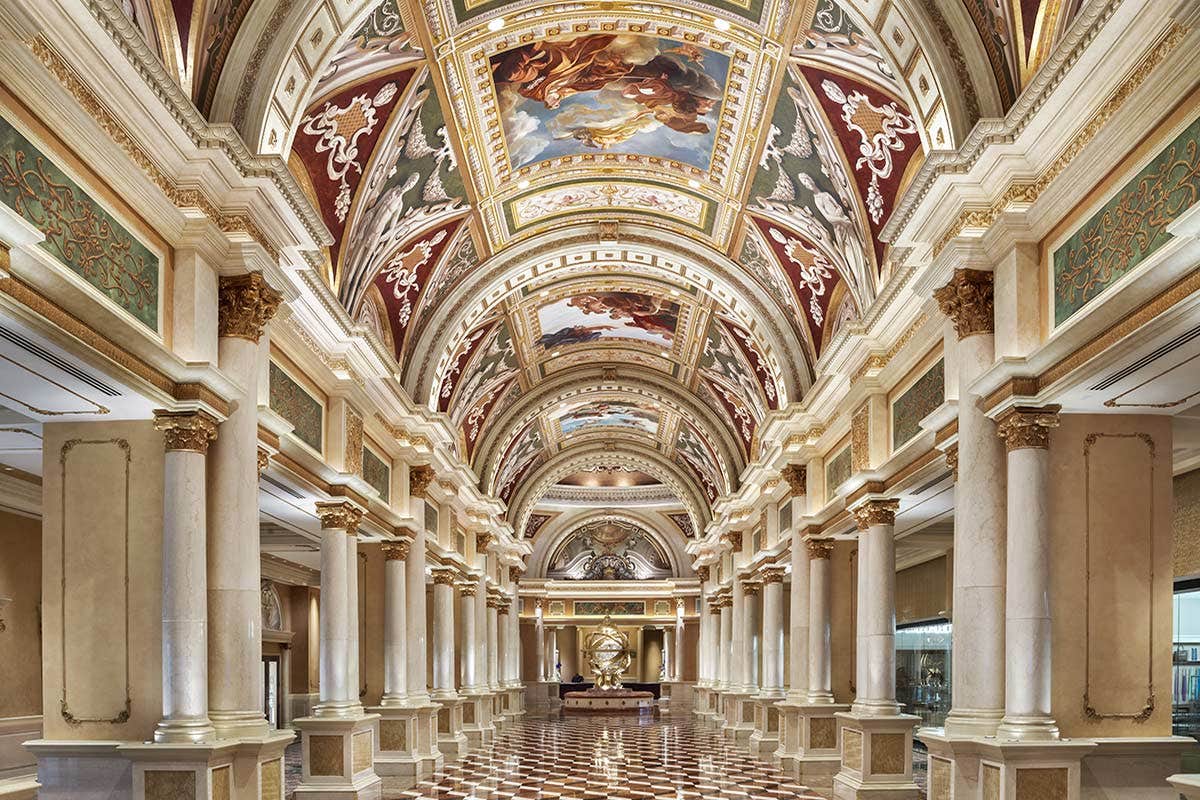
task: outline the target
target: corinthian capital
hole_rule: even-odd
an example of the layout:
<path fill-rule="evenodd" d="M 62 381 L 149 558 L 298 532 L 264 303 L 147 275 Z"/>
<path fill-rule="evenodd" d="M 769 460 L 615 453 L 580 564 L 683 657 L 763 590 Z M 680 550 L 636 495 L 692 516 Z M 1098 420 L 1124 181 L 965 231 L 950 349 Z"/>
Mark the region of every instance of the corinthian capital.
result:
<path fill-rule="evenodd" d="M 320 519 L 322 529 L 341 529 L 352 535 L 357 532 L 357 527 L 362 517 L 362 510 L 349 502 L 341 501 L 333 502 L 317 502 L 316 507 L 317 513 Z"/>
<path fill-rule="evenodd" d="M 991 272 L 969 269 L 956 269 L 950 282 L 936 291 L 934 297 L 944 314 L 952 320 L 960 340 L 973 335 L 993 333 L 994 329 L 993 276 Z"/>
<path fill-rule="evenodd" d="M 831 559 L 833 548 L 833 542 L 830 540 L 821 540 L 811 539 L 806 541 L 806 547 L 809 559 Z"/>
<path fill-rule="evenodd" d="M 166 451 L 191 451 L 201 453 L 206 453 L 210 442 L 216 439 L 217 423 L 215 419 L 202 411 L 175 412 L 156 409 L 154 422 L 155 428 L 164 432 L 164 443 Z"/>
<path fill-rule="evenodd" d="M 791 464 L 785 467 L 781 472 L 781 476 L 788 484 L 793 496 L 806 495 L 806 489 L 807 471 L 804 465 Z"/>
<path fill-rule="evenodd" d="M 382 550 L 385 560 L 404 560 L 408 557 L 410 550 L 410 542 L 389 542 L 382 545 Z"/>
<path fill-rule="evenodd" d="M 1058 412 L 1061 406 L 1054 405 L 1038 408 L 1017 406 L 1013 408 L 1000 418 L 997 428 L 998 435 L 1004 440 L 1008 451 L 1031 448 L 1042 449 L 1048 448 L 1049 429 L 1059 426 Z"/>
<path fill-rule="evenodd" d="M 434 479 L 434 471 L 431 465 L 418 465 L 410 468 L 409 477 L 409 482 L 410 496 L 418 498 L 422 498 L 426 497 L 428 488 L 432 483 Z"/>
<path fill-rule="evenodd" d="M 874 525 L 894 525 L 896 512 L 900 501 L 893 499 L 883 499 L 881 500 L 869 500 L 854 510 L 855 516 L 859 530 L 866 530 Z"/>
<path fill-rule="evenodd" d="M 267 322 L 275 315 L 283 297 L 267 283 L 259 271 L 240 275 L 221 277 L 219 285 L 218 307 L 219 315 L 218 324 L 220 336 L 239 338 L 254 342 L 258 341 Z"/>

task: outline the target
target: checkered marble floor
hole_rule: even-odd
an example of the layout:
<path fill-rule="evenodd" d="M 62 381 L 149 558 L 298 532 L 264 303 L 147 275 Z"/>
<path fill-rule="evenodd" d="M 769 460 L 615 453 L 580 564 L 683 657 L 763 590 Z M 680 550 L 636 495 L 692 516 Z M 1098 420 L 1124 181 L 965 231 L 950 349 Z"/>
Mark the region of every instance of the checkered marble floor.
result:
<path fill-rule="evenodd" d="M 766 762 L 753 759 L 745 749 L 725 741 L 718 732 L 702 727 L 690 718 L 658 718 L 566 716 L 552 719 L 529 719 L 502 732 L 492 746 L 472 751 L 461 760 L 403 790 L 391 792 L 385 780 L 384 797 L 408 800 L 507 800 L 511 798 L 536 798 L 541 800 L 672 799 L 774 800 L 778 798 L 820 798 Z"/>

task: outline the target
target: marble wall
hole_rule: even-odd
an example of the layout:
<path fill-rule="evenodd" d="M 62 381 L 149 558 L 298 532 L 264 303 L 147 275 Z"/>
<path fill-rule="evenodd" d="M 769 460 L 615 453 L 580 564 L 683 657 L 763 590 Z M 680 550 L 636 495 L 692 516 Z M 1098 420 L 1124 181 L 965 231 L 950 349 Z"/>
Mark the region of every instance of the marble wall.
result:
<path fill-rule="evenodd" d="M 31 770 L 36 760 L 20 745 L 23 740 L 39 737 L 42 723 L 41 646 L 41 520 L 0 511 L 0 597 L 9 598 L 0 608 L 3 629 L 0 633 L 0 733 L 0 778 Z"/>
<path fill-rule="evenodd" d="M 1172 519 L 1173 539 L 1173 573 L 1176 579 L 1200 577 L 1200 468 L 1174 478 L 1174 511 Z"/>

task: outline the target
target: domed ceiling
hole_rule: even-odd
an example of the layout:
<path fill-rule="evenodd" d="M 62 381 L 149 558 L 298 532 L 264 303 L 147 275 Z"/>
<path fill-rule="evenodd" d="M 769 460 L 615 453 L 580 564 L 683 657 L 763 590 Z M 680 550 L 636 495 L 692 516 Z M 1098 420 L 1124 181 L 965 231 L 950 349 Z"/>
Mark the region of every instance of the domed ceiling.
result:
<path fill-rule="evenodd" d="M 513 528 L 523 531 L 542 495 L 555 485 L 626 488 L 662 484 L 699 532 L 715 499 L 735 489 L 767 415 L 804 397 L 831 338 L 863 315 L 892 272 L 885 226 L 928 151 L 955 147 L 978 118 L 1006 111 L 1075 10 L 1067 0 L 729 0 L 653 2 L 498 0 L 175 0 L 134 0 L 126 8 L 204 115 L 234 124 L 256 151 L 284 157 L 330 231 L 323 276 L 351 317 L 376 333 L 398 362 L 397 377 L 414 399 L 449 417 L 482 488 L 507 502 Z M 631 482 L 585 482 L 599 475 L 637 475 Z"/>

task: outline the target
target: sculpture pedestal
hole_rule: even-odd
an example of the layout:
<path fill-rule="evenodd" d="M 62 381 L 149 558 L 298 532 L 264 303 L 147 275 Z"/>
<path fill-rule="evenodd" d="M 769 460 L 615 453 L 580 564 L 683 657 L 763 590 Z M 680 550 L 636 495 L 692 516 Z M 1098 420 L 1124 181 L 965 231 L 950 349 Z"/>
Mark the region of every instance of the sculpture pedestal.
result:
<path fill-rule="evenodd" d="M 566 693 L 563 702 L 563 711 L 644 714 L 654 713 L 655 699 L 652 692 L 644 691 L 635 691 L 621 688 L 613 689 L 593 689 L 583 691 Z"/>

